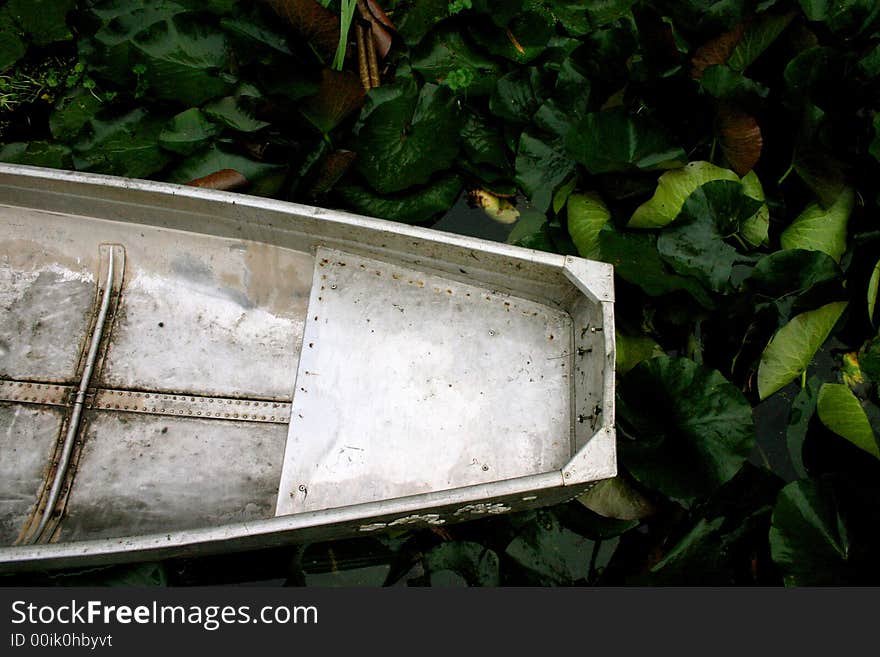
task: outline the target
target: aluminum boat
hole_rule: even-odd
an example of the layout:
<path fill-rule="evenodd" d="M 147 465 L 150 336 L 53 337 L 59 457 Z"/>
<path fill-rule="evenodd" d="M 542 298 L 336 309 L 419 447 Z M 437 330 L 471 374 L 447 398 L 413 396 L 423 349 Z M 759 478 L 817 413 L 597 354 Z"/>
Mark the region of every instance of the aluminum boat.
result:
<path fill-rule="evenodd" d="M 193 187 L 15 165 L 0 165 L 0 570 L 47 569 L 244 550 L 378 532 L 391 528 L 437 526 L 567 501 L 615 472 L 613 271 L 609 265 L 314 207 Z"/>

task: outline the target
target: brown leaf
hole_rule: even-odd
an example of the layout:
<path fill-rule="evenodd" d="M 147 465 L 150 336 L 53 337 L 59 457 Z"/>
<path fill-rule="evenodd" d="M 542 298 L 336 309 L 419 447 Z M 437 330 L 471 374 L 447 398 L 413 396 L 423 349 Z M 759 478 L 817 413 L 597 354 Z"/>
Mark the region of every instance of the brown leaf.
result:
<path fill-rule="evenodd" d="M 335 13 L 324 7 L 314 0 L 265 0 L 277 14 L 286 20 L 292 28 L 313 45 L 324 55 L 331 56 L 335 51 L 339 42 L 340 24 L 339 17 Z"/>
<path fill-rule="evenodd" d="M 357 74 L 349 71 L 335 71 L 325 67 L 322 71 L 322 79 L 317 93 L 305 100 L 301 108 L 303 115 L 323 133 L 328 133 L 343 121 L 349 114 L 362 106 L 365 98 L 365 91 Z"/>
<path fill-rule="evenodd" d="M 380 58 L 384 58 L 388 53 L 391 47 L 393 38 L 393 32 L 397 30 L 394 25 L 387 16 L 382 8 L 373 0 L 358 0 L 357 5 L 360 15 L 365 21 L 369 21 L 377 51 Z"/>
<path fill-rule="evenodd" d="M 233 169 L 223 169 L 207 175 L 190 181 L 184 184 L 191 186 L 224 191 L 233 191 L 245 188 L 251 183 L 240 173 Z"/>
<path fill-rule="evenodd" d="M 308 195 L 315 196 L 329 192 L 350 167 L 355 160 L 357 155 L 354 151 L 340 149 L 332 152 L 322 159 L 318 165 L 314 180 L 309 188 Z"/>
<path fill-rule="evenodd" d="M 721 148 L 731 167 L 738 175 L 742 176 L 749 172 L 757 163 L 760 158 L 763 142 L 761 130 L 755 118 L 746 112 L 729 105 L 722 105 L 719 109 L 717 115 L 717 124 Z"/>
<path fill-rule="evenodd" d="M 692 58 L 692 77 L 700 79 L 707 67 L 726 63 L 743 36 L 746 28 L 746 23 L 740 23 L 731 30 L 721 34 L 699 47 Z"/>

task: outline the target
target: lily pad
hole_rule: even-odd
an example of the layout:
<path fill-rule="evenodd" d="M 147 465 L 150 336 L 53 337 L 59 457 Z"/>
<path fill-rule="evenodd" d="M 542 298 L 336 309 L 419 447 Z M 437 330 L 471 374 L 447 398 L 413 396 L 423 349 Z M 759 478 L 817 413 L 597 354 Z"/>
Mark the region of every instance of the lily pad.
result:
<path fill-rule="evenodd" d="M 523 69 L 517 69 L 498 79 L 496 86 L 491 95 L 489 103 L 490 111 L 500 118 L 519 123 L 527 123 L 539 108 L 547 94 L 547 90 L 544 85 L 544 77 L 537 68 L 532 67 Z"/>
<path fill-rule="evenodd" d="M 49 118 L 49 126 L 53 137 L 58 140 L 70 141 L 75 138 L 89 121 L 102 107 L 102 101 L 82 87 L 77 87 L 69 92 L 58 101 Z"/>
<path fill-rule="evenodd" d="M 59 41 L 71 39 L 72 34 L 66 22 L 66 15 L 76 7 L 76 0 L 10 0 L 7 4 L 8 10 L 22 29 L 36 45 L 46 45 Z"/>
<path fill-rule="evenodd" d="M 463 32 L 458 29 L 436 29 L 413 53 L 411 59 L 412 68 L 424 77 L 426 81 L 438 84 L 442 84 L 452 72 L 464 69 L 473 73 L 473 82 L 466 87 L 468 97 L 486 95 L 494 89 L 496 80 L 501 74 L 501 69 L 497 62 L 474 48 L 466 39 Z"/>
<path fill-rule="evenodd" d="M 798 315 L 779 330 L 770 341 L 762 354 L 757 375 L 759 397 L 763 400 L 789 383 L 804 372 L 818 350 L 828 337 L 847 305 L 847 302 L 833 302 L 814 310 Z"/>
<path fill-rule="evenodd" d="M 587 258 L 595 258 L 598 253 L 599 245 L 599 233 L 611 217 L 611 213 L 597 193 L 593 192 L 578 194 L 573 194 L 568 197 L 567 206 L 567 224 L 570 235 L 581 256 Z"/>
<path fill-rule="evenodd" d="M 880 451 L 876 437 L 866 414 L 859 401 L 847 385 L 826 383 L 820 389 L 817 402 L 817 409 L 820 420 L 827 428 L 880 460 Z"/>
<path fill-rule="evenodd" d="M 682 166 L 687 160 L 686 154 L 662 128 L 649 120 L 617 110 L 590 113 L 572 128 L 566 137 L 565 144 L 570 154 L 592 174 L 614 173 L 643 170 L 672 169 Z"/>
<path fill-rule="evenodd" d="M 768 244 L 770 211 L 765 199 L 763 188 L 757 175 L 753 169 L 743 177 L 741 181 L 744 193 L 751 198 L 761 202 L 761 205 L 754 214 L 743 221 L 740 230 L 741 237 L 754 247 Z"/>
<path fill-rule="evenodd" d="M 18 164 L 55 168 L 70 168 L 72 161 L 70 149 L 65 145 L 42 141 L 18 142 L 5 144 L 0 147 L 0 161 Z"/>
<path fill-rule="evenodd" d="M 257 120 L 239 98 L 228 96 L 206 104 L 202 110 L 205 116 L 234 130 L 241 132 L 254 132 L 268 126 L 268 122 Z"/>
<path fill-rule="evenodd" d="M 231 169 L 243 175 L 251 184 L 247 191 L 250 195 L 269 196 L 277 192 L 283 182 L 287 167 L 277 164 L 257 161 L 232 151 L 226 146 L 215 143 L 194 153 L 178 164 L 166 175 L 169 182 L 184 183 L 226 169 Z"/>
<path fill-rule="evenodd" d="M 0 8 L 0 72 L 4 71 L 12 66 L 24 55 L 27 50 L 27 45 L 7 6 Z"/>
<path fill-rule="evenodd" d="M 790 586 L 851 585 L 861 586 L 880 584 L 880 566 L 876 557 L 879 548 L 876 529 L 880 522 L 880 492 L 874 484 L 865 485 L 841 474 L 792 482 L 781 491 L 774 509 L 769 537 L 772 558 L 782 573 L 785 584 Z"/>
<path fill-rule="evenodd" d="M 810 204 L 781 234 L 780 241 L 784 249 L 801 249 L 821 251 L 826 253 L 838 262 L 846 249 L 847 224 L 854 204 L 854 192 L 850 187 L 843 191 L 832 205 L 826 209 L 815 203 Z"/>
<path fill-rule="evenodd" d="M 681 168 L 667 172 L 660 176 L 655 194 L 635 211 L 628 224 L 632 228 L 656 228 L 665 226 L 675 220 L 690 195 L 705 183 L 718 180 L 739 181 L 739 177 L 733 171 L 719 167 L 704 161 L 694 161 Z"/>
<path fill-rule="evenodd" d="M 688 359 L 663 357 L 643 361 L 621 379 L 618 389 L 619 421 L 624 430 L 620 446 L 623 464 L 640 483 L 686 505 L 710 493 L 732 478 L 747 459 L 754 443 L 755 431 L 750 405 L 740 390 L 717 371 L 703 367 Z"/>
<path fill-rule="evenodd" d="M 374 189 L 381 193 L 397 192 L 416 184 L 425 184 L 434 172 L 449 168 L 459 151 L 459 117 L 453 95 L 446 88 L 426 83 L 420 90 L 411 79 L 400 84 L 380 87 L 369 92 L 367 104 L 361 114 L 363 124 L 359 129 L 354 148 L 358 155 L 356 167 Z"/>
<path fill-rule="evenodd" d="M 656 507 L 643 495 L 623 476 L 619 476 L 598 482 L 588 491 L 577 498 L 579 502 L 592 511 L 604 517 L 622 520 L 639 520 L 649 517 L 655 513 Z"/>
<path fill-rule="evenodd" d="M 396 194 L 377 194 L 367 187 L 359 185 L 347 185 L 337 188 L 336 192 L 349 208 L 362 214 L 413 224 L 427 223 L 439 214 L 448 210 L 455 202 L 461 190 L 461 181 L 456 175 L 446 175 L 423 187 Z"/>
<path fill-rule="evenodd" d="M 171 158 L 159 148 L 159 136 L 166 121 L 164 117 L 152 116 L 142 109 L 135 109 L 123 115 L 106 117 L 96 116 L 88 120 L 89 132 L 73 144 L 74 162 L 77 169 L 138 178 L 145 178 L 163 168 Z"/>
<path fill-rule="evenodd" d="M 535 516 L 535 520 L 521 528 L 519 535 L 510 542 L 505 551 L 506 555 L 526 571 L 530 580 L 540 586 L 569 585 L 586 580 L 589 574 L 590 556 L 594 543 L 561 525 L 556 517 L 550 511 L 539 511 Z"/>
<path fill-rule="evenodd" d="M 546 211 L 549 207 L 556 191 L 575 171 L 575 164 L 564 150 L 560 140 L 548 140 L 532 134 L 527 130 L 521 134 L 515 163 L 516 171 L 516 181 L 527 195 L 535 208 L 542 212 Z"/>
<path fill-rule="evenodd" d="M 162 147 L 180 154 L 187 155 L 204 146 L 206 141 L 220 131 L 217 125 L 209 121 L 198 108 L 190 108 L 174 117 L 159 135 L 159 142 Z"/>
<path fill-rule="evenodd" d="M 641 362 L 650 358 L 661 357 L 666 355 L 658 343 L 647 335 L 630 336 L 618 331 L 616 335 L 616 373 L 621 376 L 625 374 Z"/>
<path fill-rule="evenodd" d="M 842 275 L 840 268 L 830 256 L 819 251 L 810 251 L 799 249 L 777 251 L 765 256 L 756 264 L 748 280 L 749 286 L 763 296 L 778 299 L 788 295 L 799 294 L 816 285 L 837 279 Z"/>

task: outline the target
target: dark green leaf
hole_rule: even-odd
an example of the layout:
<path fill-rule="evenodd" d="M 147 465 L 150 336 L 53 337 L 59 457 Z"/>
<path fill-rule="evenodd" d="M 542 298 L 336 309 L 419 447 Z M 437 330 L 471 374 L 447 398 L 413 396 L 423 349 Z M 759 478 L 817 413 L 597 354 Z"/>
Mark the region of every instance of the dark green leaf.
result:
<path fill-rule="evenodd" d="M 780 14 L 765 13 L 756 18 L 747 28 L 741 39 L 728 59 L 727 64 L 732 70 L 742 72 L 754 62 L 777 38 L 785 29 L 794 17 L 794 13 Z"/>
<path fill-rule="evenodd" d="M 461 190 L 461 181 L 457 176 L 447 175 L 434 182 L 430 182 L 424 187 L 397 194 L 377 194 L 365 186 L 348 185 L 337 188 L 337 193 L 345 202 L 347 206 L 358 213 L 413 224 L 426 223 L 439 214 L 448 210 L 455 202 Z"/>
<path fill-rule="evenodd" d="M 823 108 L 834 104 L 838 96 L 840 81 L 845 77 L 843 61 L 839 53 L 830 47 L 822 46 L 815 46 L 800 53 L 789 62 L 784 71 L 784 77 L 787 87 L 789 100 L 795 104 L 803 104 L 809 101 Z"/>
<path fill-rule="evenodd" d="M 255 119 L 248 108 L 244 104 L 240 98 L 228 96 L 206 104 L 203 108 L 203 114 L 211 119 L 239 132 L 254 132 L 270 124 L 267 122 Z"/>
<path fill-rule="evenodd" d="M 621 379 L 618 389 L 621 425 L 625 428 L 625 438 L 620 444 L 624 465 L 640 483 L 673 499 L 688 503 L 715 490 L 734 476 L 748 457 L 754 443 L 755 429 L 750 405 L 738 388 L 725 379 L 719 372 L 701 366 L 688 359 L 656 358 L 642 362 Z"/>
<path fill-rule="evenodd" d="M 22 38 L 20 31 L 10 13 L 8 7 L 4 7 L 0 9 L 0 72 L 4 71 L 18 61 L 25 53 L 27 49 L 27 45 Z"/>
<path fill-rule="evenodd" d="M 570 530 L 562 526 L 551 512 L 541 511 L 536 514 L 534 521 L 524 526 L 520 534 L 507 546 L 506 555 L 526 570 L 535 583 L 543 586 L 554 585 L 570 585 L 578 581 L 586 580 L 589 574 L 589 564 L 594 543 Z"/>
<path fill-rule="evenodd" d="M 165 118 L 150 116 L 142 109 L 137 109 L 123 115 L 105 118 L 95 117 L 88 120 L 90 131 L 73 144 L 74 156 L 74 163 L 77 169 L 138 178 L 145 178 L 163 168 L 170 158 L 160 149 L 158 139 L 165 122 Z"/>
<path fill-rule="evenodd" d="M 475 21 L 470 28 L 470 34 L 478 44 L 494 55 L 503 57 L 519 64 L 529 63 L 544 52 L 555 32 L 555 28 L 552 18 L 538 12 L 525 12 L 515 16 L 507 26 L 502 28 L 490 21 Z"/>
<path fill-rule="evenodd" d="M 718 65 L 708 66 L 700 79 L 700 83 L 703 89 L 715 98 L 725 100 L 747 99 L 751 97 L 766 97 L 769 92 L 767 88 L 726 65 Z"/>
<path fill-rule="evenodd" d="M 28 142 L 18 142 L 6 144 L 0 147 L 0 161 L 26 165 L 65 169 L 70 168 L 72 162 L 70 149 L 63 145 L 42 141 Z"/>
<path fill-rule="evenodd" d="M 817 479 L 796 481 L 786 486 L 780 494 L 773 513 L 770 541 L 772 558 L 781 571 L 787 586 L 847 585 L 867 586 L 880 584 L 880 564 L 876 557 L 879 548 L 877 528 L 880 523 L 880 492 L 873 483 L 866 485 L 845 475 L 830 475 Z"/>
<path fill-rule="evenodd" d="M 786 433 L 786 441 L 791 462 L 795 472 L 799 478 L 805 478 L 807 474 L 804 464 L 803 448 L 810 422 L 815 412 L 818 393 L 822 383 L 819 377 L 811 376 L 804 387 L 800 390 L 792 402 Z"/>
<path fill-rule="evenodd" d="M 656 236 L 644 233 L 622 232 L 607 227 L 599 233 L 599 259 L 615 265 L 615 273 L 624 279 L 639 286 L 650 296 L 659 296 L 679 290 L 688 291 L 702 306 L 710 308 L 714 305 L 703 287 L 695 280 L 677 275 L 669 270 L 657 252 Z"/>
<path fill-rule="evenodd" d="M 420 91 L 412 80 L 404 83 L 371 90 L 367 105 L 362 112 L 363 123 L 357 137 L 354 150 L 358 152 L 357 168 L 375 190 L 384 193 L 400 191 L 415 184 L 424 184 L 434 172 L 449 168 L 458 153 L 459 119 L 453 95 L 443 87 L 427 83 Z"/>
<path fill-rule="evenodd" d="M 205 145 L 205 141 L 219 132 L 219 128 L 208 120 L 198 108 L 191 108 L 174 117 L 159 135 L 159 142 L 162 147 L 180 154 L 187 155 Z"/>
<path fill-rule="evenodd" d="M 677 168 L 687 161 L 685 153 L 666 133 L 661 127 L 646 119 L 619 111 L 607 111 L 589 114 L 568 133 L 565 143 L 567 151 L 592 174 Z"/>
<path fill-rule="evenodd" d="M 742 221 L 753 214 L 761 204 L 743 193 L 742 185 L 738 182 L 719 180 L 704 184 L 688 197 L 678 218 L 659 235 L 657 243 L 658 252 L 678 273 L 688 276 L 693 276 L 715 292 L 728 292 L 732 290 L 731 277 L 736 264 L 750 261 L 724 241 L 724 237 L 737 231 Z"/>
<path fill-rule="evenodd" d="M 80 87 L 71 91 L 59 100 L 50 117 L 49 124 L 53 137 L 59 140 L 69 141 L 76 137 L 82 129 L 98 111 L 103 106 L 99 98 Z"/>
<path fill-rule="evenodd" d="M 502 170 L 509 168 L 508 156 L 503 139 L 498 130 L 496 125 L 480 114 L 470 113 L 467 117 L 461 130 L 462 148 L 466 156 L 475 164 L 487 164 Z"/>
<path fill-rule="evenodd" d="M 417 48 L 412 53 L 411 62 L 412 68 L 421 74 L 427 81 L 442 85 L 450 73 L 463 69 L 473 72 L 473 82 L 465 88 L 468 97 L 489 94 L 494 88 L 496 80 L 501 73 L 501 68 L 495 61 L 473 48 L 466 40 L 461 30 L 451 29 L 437 30 Z"/>
<path fill-rule="evenodd" d="M 544 83 L 544 77 L 537 68 L 517 69 L 500 78 L 490 98 L 489 106 L 492 113 L 501 118 L 520 123 L 527 123 L 538 109 L 547 93 Z"/>
<path fill-rule="evenodd" d="M 184 183 L 224 169 L 232 169 L 242 174 L 251 184 L 247 191 L 250 195 L 269 196 L 277 192 L 283 182 L 286 166 L 256 161 L 232 151 L 216 143 L 195 153 L 176 166 L 167 176 L 169 182 Z"/>
<path fill-rule="evenodd" d="M 764 256 L 755 266 L 748 280 L 750 287 L 765 296 L 778 299 L 788 295 L 801 293 L 816 285 L 839 278 L 843 274 L 836 262 L 828 255 L 819 251 L 808 251 L 800 249 L 780 251 Z"/>
<path fill-rule="evenodd" d="M 800 249 L 825 252 L 838 263 L 846 249 L 847 226 L 854 203 L 854 191 L 848 188 L 844 190 L 833 204 L 827 210 L 815 203 L 810 204 L 781 234 L 780 241 L 783 249 Z"/>
<path fill-rule="evenodd" d="M 817 403 L 817 412 L 820 419 L 827 428 L 880 460 L 880 448 L 865 411 L 859 401 L 847 385 L 826 383 L 820 388 Z"/>
<path fill-rule="evenodd" d="M 395 11 L 395 20 L 399 33 L 406 44 L 411 47 L 419 43 L 425 35 L 435 28 L 436 24 L 448 16 L 448 10 L 449 0 L 415 0 L 405 3 L 401 3 Z"/>
<path fill-rule="evenodd" d="M 477 543 L 468 541 L 454 541 L 440 544 L 426 553 L 423 559 L 423 564 L 431 579 L 432 585 L 437 586 L 436 574 L 442 571 L 451 571 L 462 577 L 468 586 L 498 586 L 500 582 L 499 561 L 495 552 Z"/>
<path fill-rule="evenodd" d="M 7 6 L 9 11 L 23 31 L 38 45 L 45 45 L 72 38 L 72 34 L 66 23 L 66 16 L 76 5 L 76 0 L 9 0 Z"/>
<path fill-rule="evenodd" d="M 880 7 L 872 0 L 798 0 L 808 20 L 825 23 L 832 31 L 846 37 L 852 37 L 869 31 L 875 28 L 880 17 Z"/>
<path fill-rule="evenodd" d="M 530 199 L 534 207 L 544 213 L 549 207 L 555 191 L 575 171 L 575 163 L 566 153 L 560 140 L 545 140 L 526 131 L 521 134 L 515 165 L 517 182 Z"/>
<path fill-rule="evenodd" d="M 253 44 L 266 46 L 284 54 L 291 54 L 286 37 L 281 33 L 274 30 L 268 25 L 257 19 L 260 14 L 255 14 L 245 19 L 231 18 L 225 17 L 221 19 L 221 26 L 229 32 Z"/>

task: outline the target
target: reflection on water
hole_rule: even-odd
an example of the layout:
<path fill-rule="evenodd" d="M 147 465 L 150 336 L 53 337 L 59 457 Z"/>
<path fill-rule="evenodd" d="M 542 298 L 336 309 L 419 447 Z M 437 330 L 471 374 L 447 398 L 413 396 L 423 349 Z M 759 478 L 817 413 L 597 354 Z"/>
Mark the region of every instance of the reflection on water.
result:
<path fill-rule="evenodd" d="M 458 200 L 449 211 L 434 224 L 431 228 L 461 235 L 502 242 L 506 240 L 516 223 L 504 224 L 490 218 L 483 209 L 471 206 L 468 201 L 468 195 L 463 191 Z"/>

